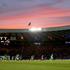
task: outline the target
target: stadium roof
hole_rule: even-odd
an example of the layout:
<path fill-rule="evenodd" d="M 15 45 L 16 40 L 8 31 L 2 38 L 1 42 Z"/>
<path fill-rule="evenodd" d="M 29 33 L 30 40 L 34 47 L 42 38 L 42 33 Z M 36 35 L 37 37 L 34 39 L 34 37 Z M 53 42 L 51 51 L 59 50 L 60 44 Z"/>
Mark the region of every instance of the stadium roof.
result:
<path fill-rule="evenodd" d="M 17 33 L 21 32 L 19 33 L 26 32 L 30 32 L 29 29 L 0 29 L 0 33 L 8 33 L 6 32 L 11 33 L 12 32 L 13 34 L 13 32 Z M 56 27 L 46 28 L 42 28 L 42 31 L 55 31 L 66 30 L 70 30 L 70 26 L 63 26 L 61 27 Z"/>

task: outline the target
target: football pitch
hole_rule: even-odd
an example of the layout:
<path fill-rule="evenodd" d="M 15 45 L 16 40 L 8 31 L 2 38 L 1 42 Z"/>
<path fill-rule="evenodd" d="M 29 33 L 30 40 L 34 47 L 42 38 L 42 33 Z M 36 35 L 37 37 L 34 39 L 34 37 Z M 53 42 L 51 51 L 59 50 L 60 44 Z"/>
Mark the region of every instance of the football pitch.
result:
<path fill-rule="evenodd" d="M 8 60 L 9 61 L 5 60 L 4 61 L 0 61 L 0 70 L 70 70 L 70 60 L 21 60 L 23 61 L 11 60 L 12 61 Z"/>

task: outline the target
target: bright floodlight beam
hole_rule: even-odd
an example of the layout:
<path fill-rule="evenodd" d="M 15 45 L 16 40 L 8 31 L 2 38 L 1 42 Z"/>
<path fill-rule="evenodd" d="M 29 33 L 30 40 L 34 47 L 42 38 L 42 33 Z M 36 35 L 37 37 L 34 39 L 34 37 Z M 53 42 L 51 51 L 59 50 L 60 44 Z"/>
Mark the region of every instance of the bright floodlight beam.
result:
<path fill-rule="evenodd" d="M 41 31 L 42 31 L 42 28 L 32 28 L 28 30 L 34 32 Z"/>

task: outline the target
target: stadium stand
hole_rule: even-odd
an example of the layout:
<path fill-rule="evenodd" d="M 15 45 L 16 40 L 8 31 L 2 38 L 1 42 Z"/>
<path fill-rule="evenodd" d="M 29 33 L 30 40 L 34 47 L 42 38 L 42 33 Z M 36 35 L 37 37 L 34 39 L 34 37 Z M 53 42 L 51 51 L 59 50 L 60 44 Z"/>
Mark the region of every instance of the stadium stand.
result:
<path fill-rule="evenodd" d="M 3 59 L 15 60 L 32 59 L 30 60 L 37 59 L 43 59 L 41 60 L 48 59 L 70 59 L 70 31 L 69 27 L 61 27 L 57 28 L 54 28 L 42 29 L 42 31 L 38 32 L 30 32 L 29 30 L 19 29 L 13 30 L 15 29 L 8 29 L 10 30 L 5 29 L 1 29 L 0 32 L 0 57 L 1 61 Z"/>

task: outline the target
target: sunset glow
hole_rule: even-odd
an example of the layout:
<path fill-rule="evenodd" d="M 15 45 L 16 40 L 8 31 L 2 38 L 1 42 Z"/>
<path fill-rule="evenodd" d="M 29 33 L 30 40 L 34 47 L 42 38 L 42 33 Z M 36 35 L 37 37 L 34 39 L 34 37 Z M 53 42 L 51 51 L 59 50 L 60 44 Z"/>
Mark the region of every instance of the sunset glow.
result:
<path fill-rule="evenodd" d="M 34 28 L 32 28 L 28 30 L 34 32 L 38 31 L 42 31 L 42 28 L 36 28 L 32 27 Z"/>
<path fill-rule="evenodd" d="M 0 29 L 27 29 L 33 27 L 40 28 L 38 27 L 42 28 L 53 27 L 65 26 L 70 25 L 70 0 L 0 0 Z M 31 24 L 29 27 L 28 24 L 30 21 L 31 23 Z"/>

